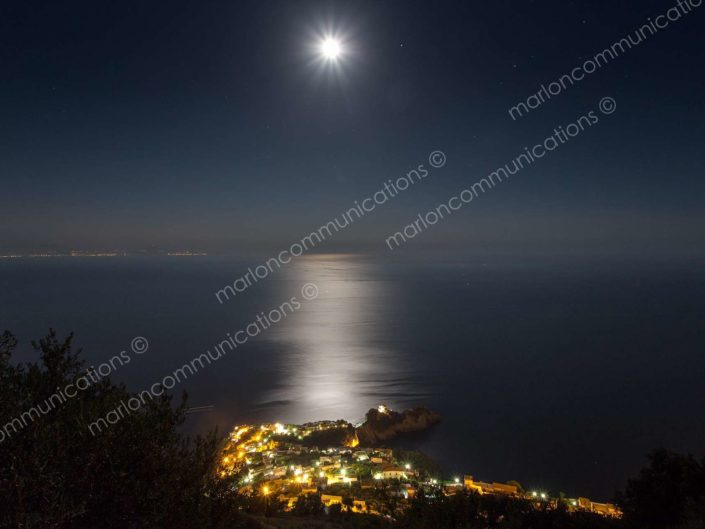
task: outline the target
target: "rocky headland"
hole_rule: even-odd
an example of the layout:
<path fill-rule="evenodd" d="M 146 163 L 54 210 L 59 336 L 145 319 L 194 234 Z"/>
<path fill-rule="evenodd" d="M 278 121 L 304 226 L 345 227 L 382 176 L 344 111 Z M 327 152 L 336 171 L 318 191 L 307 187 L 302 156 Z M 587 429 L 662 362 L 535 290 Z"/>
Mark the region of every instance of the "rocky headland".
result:
<path fill-rule="evenodd" d="M 356 432 L 359 443 L 364 446 L 372 446 L 387 442 L 402 434 L 420 431 L 428 428 L 440 421 L 440 415 L 424 407 L 409 408 L 400 413 L 383 406 L 368 410 L 365 422 L 356 428 Z"/>

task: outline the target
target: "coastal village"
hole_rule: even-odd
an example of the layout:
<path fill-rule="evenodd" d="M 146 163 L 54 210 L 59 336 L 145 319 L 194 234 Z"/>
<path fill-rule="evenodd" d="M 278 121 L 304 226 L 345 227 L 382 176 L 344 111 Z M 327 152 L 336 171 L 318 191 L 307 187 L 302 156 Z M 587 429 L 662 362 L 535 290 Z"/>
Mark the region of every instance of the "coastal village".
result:
<path fill-rule="evenodd" d="M 471 475 L 457 476 L 447 480 L 435 475 L 421 461 L 399 460 L 399 451 L 378 446 L 366 447 L 361 446 L 358 431 L 348 421 L 322 421 L 297 425 L 279 423 L 235 426 L 223 451 L 220 473 L 222 477 L 235 474 L 239 477 L 238 490 L 244 494 L 261 495 L 269 501 L 278 501 L 284 511 L 294 509 L 299 498 L 311 495 L 319 496 L 326 511 L 333 509 L 376 515 L 389 515 L 390 500 L 399 509 L 421 492 L 428 496 L 439 494 L 451 495 L 465 491 L 527 500 L 538 509 L 555 509 L 561 506 L 572 512 L 585 511 L 611 517 L 622 517 L 618 507 L 612 504 L 596 502 L 584 497 L 571 498 L 553 497 L 544 490 L 525 490 L 516 482 L 503 483 L 479 481 Z M 382 406 L 367 414 L 384 420 L 388 415 L 403 416 Z"/>

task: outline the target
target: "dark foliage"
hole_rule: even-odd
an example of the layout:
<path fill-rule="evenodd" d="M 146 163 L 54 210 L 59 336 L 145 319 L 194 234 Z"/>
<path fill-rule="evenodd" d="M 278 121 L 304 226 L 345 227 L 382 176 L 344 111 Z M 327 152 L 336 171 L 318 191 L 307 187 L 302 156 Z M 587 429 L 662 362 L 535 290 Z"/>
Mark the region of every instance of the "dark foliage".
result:
<path fill-rule="evenodd" d="M 649 454 L 649 465 L 641 470 L 637 477 L 629 480 L 624 491 L 617 494 L 617 501 L 624 513 L 624 520 L 627 527 L 637 529 L 705 529 L 705 461 L 699 461 L 691 455 L 681 455 L 661 449 Z"/>
<path fill-rule="evenodd" d="M 394 457 L 397 461 L 401 461 L 405 463 L 409 463 L 414 471 L 419 472 L 421 478 L 423 479 L 442 476 L 443 472 L 442 467 L 432 458 L 420 451 L 416 450 L 406 450 L 398 448 L 393 451 Z"/>
<path fill-rule="evenodd" d="M 213 528 L 236 527 L 236 496 L 231 482 L 216 477 L 216 465 L 219 442 L 215 433 L 205 438 L 185 439 L 177 431 L 184 418 L 185 395 L 178 406 L 173 407 L 169 396 L 158 397 L 95 436 L 89 431 L 88 425 L 132 396 L 124 386 L 101 379 L 47 412 L 24 415 L 24 424 L 18 418 L 87 373 L 78 353 L 72 351 L 72 335 L 61 341 L 52 330 L 48 336 L 33 345 L 39 356 L 38 362 L 17 365 L 10 361 L 17 342 L 7 331 L 0 339 L 0 424 L 3 428 L 0 457 L 0 526 L 25 529 L 138 528 Z"/>
<path fill-rule="evenodd" d="M 323 514 L 324 510 L 323 504 L 321 501 L 320 495 L 316 494 L 306 494 L 298 496 L 293 509 L 293 514 L 301 516 L 313 516 Z"/>

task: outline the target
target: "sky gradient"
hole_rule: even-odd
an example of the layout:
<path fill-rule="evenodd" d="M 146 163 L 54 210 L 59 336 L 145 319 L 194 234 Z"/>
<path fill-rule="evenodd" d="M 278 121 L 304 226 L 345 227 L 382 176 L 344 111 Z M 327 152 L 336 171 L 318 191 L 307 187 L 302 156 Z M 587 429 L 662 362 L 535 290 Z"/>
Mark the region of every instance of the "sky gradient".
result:
<path fill-rule="evenodd" d="M 519 120 L 511 120 L 507 109 L 676 4 L 654 0 L 616 6 L 611 2 L 350 2 L 173 2 L 166 4 L 130 1 L 109 5 L 80 2 L 3 2 L 0 19 L 2 78 L 0 85 L 0 180 L 3 202 L 0 214 L 0 250 L 194 248 L 215 252 L 274 251 L 292 243 L 379 189 L 387 179 L 400 177 L 440 148 L 447 156 L 447 165 L 332 239 L 324 249 L 385 251 L 384 238 L 537 142 L 591 110 L 607 95 L 617 101 L 617 112 L 406 245 L 401 251 L 502 246 L 560 251 L 569 247 L 605 251 L 630 247 L 653 254 L 701 251 L 704 240 L 705 47 L 705 7 L 690 13 Z M 342 37 L 347 53 L 338 68 L 321 67 L 314 50 L 319 35 L 331 31 Z"/>

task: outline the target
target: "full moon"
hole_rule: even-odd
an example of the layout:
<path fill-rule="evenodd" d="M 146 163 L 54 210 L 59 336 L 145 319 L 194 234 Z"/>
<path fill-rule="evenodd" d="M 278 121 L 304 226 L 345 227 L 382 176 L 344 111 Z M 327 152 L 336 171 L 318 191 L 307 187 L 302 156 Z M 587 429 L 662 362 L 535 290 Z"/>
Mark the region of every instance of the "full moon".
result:
<path fill-rule="evenodd" d="M 334 60 L 338 58 L 341 52 L 341 48 L 340 43 L 336 39 L 330 38 L 325 38 L 321 43 L 320 47 L 320 51 L 323 57 L 329 60 Z"/>

